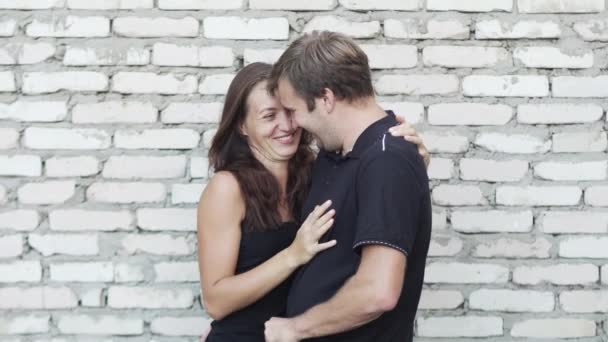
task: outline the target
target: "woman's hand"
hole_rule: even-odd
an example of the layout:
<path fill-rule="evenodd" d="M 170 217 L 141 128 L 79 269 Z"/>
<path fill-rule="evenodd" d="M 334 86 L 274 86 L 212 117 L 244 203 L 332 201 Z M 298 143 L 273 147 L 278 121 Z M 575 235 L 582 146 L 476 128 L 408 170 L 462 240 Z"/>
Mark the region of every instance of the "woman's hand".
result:
<path fill-rule="evenodd" d="M 318 243 L 319 239 L 326 233 L 333 224 L 334 220 L 335 210 L 328 210 L 331 205 L 331 201 L 329 200 L 317 207 L 312 211 L 299 229 L 293 242 L 288 248 L 289 262 L 294 266 L 298 267 L 308 262 L 318 253 L 332 247 L 336 244 L 336 240 L 329 241 L 324 243 Z"/>
<path fill-rule="evenodd" d="M 397 119 L 401 124 L 390 128 L 389 131 L 393 136 L 402 136 L 405 140 L 413 143 L 417 146 L 419 154 L 421 155 L 427 168 L 427 170 L 430 163 L 430 155 L 421 137 L 417 133 L 415 129 L 408 123 L 402 117 L 396 116 Z"/>

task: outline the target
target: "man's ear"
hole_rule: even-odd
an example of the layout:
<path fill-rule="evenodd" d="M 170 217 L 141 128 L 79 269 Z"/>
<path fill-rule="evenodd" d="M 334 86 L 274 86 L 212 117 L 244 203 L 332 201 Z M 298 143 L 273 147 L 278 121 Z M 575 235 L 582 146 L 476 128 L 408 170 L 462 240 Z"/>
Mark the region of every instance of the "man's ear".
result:
<path fill-rule="evenodd" d="M 323 93 L 321 97 L 321 101 L 320 101 L 324 108 L 327 113 L 330 114 L 332 113 L 335 107 L 335 103 L 336 99 L 334 92 L 330 89 L 328 88 L 324 88 Z"/>

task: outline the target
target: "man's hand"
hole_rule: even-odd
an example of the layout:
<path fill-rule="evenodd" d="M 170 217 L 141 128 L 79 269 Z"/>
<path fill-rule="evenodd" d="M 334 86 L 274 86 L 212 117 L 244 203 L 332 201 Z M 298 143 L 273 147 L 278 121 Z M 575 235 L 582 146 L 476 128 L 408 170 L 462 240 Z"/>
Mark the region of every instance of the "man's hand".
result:
<path fill-rule="evenodd" d="M 265 323 L 265 336 L 266 342 L 298 342 L 299 340 L 297 337 L 294 321 L 289 319 L 283 318 L 274 317 Z"/>

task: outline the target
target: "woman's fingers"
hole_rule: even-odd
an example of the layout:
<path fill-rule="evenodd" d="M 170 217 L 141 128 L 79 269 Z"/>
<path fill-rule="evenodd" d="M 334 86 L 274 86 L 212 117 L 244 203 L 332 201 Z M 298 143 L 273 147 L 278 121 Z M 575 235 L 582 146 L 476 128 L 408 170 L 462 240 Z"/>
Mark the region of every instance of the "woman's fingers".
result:
<path fill-rule="evenodd" d="M 317 253 L 330 248 L 336 245 L 337 243 L 337 241 L 336 240 L 332 240 L 330 241 L 316 245 L 316 251 Z"/>

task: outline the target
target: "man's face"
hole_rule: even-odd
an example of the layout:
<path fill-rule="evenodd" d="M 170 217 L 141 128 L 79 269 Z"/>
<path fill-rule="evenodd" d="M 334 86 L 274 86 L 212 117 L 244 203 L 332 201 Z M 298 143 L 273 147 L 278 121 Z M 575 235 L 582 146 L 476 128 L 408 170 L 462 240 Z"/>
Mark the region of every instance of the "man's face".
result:
<path fill-rule="evenodd" d="M 327 112 L 324 109 L 321 100 L 317 99 L 314 111 L 309 111 L 305 100 L 297 94 L 289 80 L 283 78 L 279 80 L 277 94 L 280 102 L 287 112 L 293 115 L 294 123 L 298 126 L 310 132 L 316 139 L 321 148 L 330 151 L 339 150 L 341 146 L 336 138 L 335 131 Z"/>

